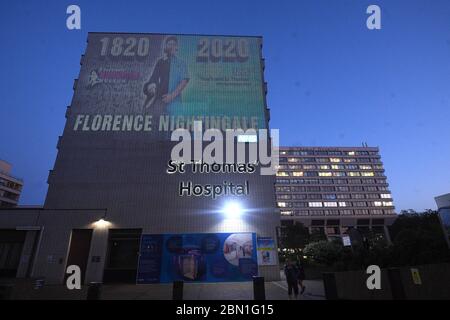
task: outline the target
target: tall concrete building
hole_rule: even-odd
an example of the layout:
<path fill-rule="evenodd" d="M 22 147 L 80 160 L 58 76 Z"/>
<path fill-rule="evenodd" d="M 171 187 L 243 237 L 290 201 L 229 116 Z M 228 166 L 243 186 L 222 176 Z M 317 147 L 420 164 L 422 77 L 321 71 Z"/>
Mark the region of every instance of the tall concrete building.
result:
<path fill-rule="evenodd" d="M 280 210 L 282 225 L 300 222 L 312 232 L 318 231 L 324 233 L 329 237 L 340 237 L 348 233 L 349 228 L 357 228 L 364 232 L 372 230 L 378 233 L 387 235 L 386 226 L 391 224 L 396 217 L 394 204 L 385 173 L 378 148 L 374 147 L 281 147 L 280 152 L 280 163 L 276 181 L 276 191 L 277 205 Z"/>
<path fill-rule="evenodd" d="M 438 214 L 440 221 L 446 240 L 448 246 L 450 249 L 450 193 L 448 193 L 435 197 L 435 199 L 438 209 Z"/>
<path fill-rule="evenodd" d="M 12 165 L 5 161 L 0 159 L 0 208 L 8 208 L 17 206 L 22 189 L 23 185 L 22 179 L 15 177 L 11 174 Z"/>
<path fill-rule="evenodd" d="M 80 74 L 74 85 L 74 95 L 66 114 L 64 131 L 57 144 L 58 152 L 54 166 L 48 177 L 48 192 L 42 209 L 21 209 L 4 211 L 0 216 L 0 227 L 6 235 L 16 234 L 17 243 L 23 246 L 22 255 L 14 269 L 18 277 L 43 276 L 51 283 L 62 283 L 66 267 L 74 264 L 80 266 L 84 281 L 147 283 L 175 281 L 235 281 L 250 280 L 257 273 L 269 280 L 280 278 L 275 237 L 280 221 L 273 190 L 276 175 L 261 175 L 259 165 L 218 172 L 194 172 L 195 165 L 189 162 L 198 158 L 189 158 L 183 171 L 171 172 L 172 151 L 179 141 L 171 141 L 171 134 L 178 129 L 185 129 L 183 136 L 191 134 L 195 121 L 202 124 L 203 129 L 216 129 L 222 133 L 227 129 L 268 129 L 269 113 L 266 104 L 266 86 L 263 79 L 262 37 L 107 33 L 89 33 L 87 49 L 81 60 Z M 265 245 L 264 260 L 259 259 L 258 241 L 264 241 Z"/>

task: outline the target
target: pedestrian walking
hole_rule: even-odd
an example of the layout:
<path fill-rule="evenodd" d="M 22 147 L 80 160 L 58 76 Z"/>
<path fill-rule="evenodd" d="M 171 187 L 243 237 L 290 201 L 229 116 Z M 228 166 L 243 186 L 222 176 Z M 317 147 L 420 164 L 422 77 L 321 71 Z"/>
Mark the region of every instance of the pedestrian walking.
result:
<path fill-rule="evenodd" d="M 284 268 L 284 272 L 286 277 L 286 279 L 288 286 L 288 291 L 289 299 L 292 299 L 292 293 L 294 293 L 295 300 L 296 298 L 297 300 L 299 291 L 298 286 L 298 274 L 297 267 L 293 264 L 291 260 L 287 260 L 287 262 Z"/>
<path fill-rule="evenodd" d="M 305 280 L 305 273 L 304 268 L 300 261 L 297 261 L 296 265 L 297 271 L 297 275 L 298 285 L 299 285 L 301 290 L 299 294 L 303 294 L 306 288 L 303 281 Z"/>

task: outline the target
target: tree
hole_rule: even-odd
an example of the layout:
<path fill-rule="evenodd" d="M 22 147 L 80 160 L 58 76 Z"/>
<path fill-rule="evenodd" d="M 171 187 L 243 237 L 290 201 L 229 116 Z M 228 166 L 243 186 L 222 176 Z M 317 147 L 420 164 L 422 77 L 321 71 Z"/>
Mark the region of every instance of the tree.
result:
<path fill-rule="evenodd" d="M 391 253 L 390 262 L 393 266 L 415 265 L 444 262 L 450 261 L 450 253 L 446 244 L 445 239 L 440 224 L 437 212 L 429 210 L 424 213 L 418 214 L 417 213 L 400 215 L 390 228 L 393 244 Z"/>
<path fill-rule="evenodd" d="M 284 226 L 282 229 L 282 248 L 292 249 L 297 252 L 304 248 L 306 244 L 308 244 L 310 240 L 309 230 L 301 223 L 295 223 L 295 224 Z"/>
<path fill-rule="evenodd" d="M 319 242 L 314 242 L 307 245 L 306 246 L 303 252 L 310 259 L 319 264 L 327 266 L 331 266 L 342 258 L 343 248 L 342 244 L 338 242 L 322 241 L 317 241 Z"/>

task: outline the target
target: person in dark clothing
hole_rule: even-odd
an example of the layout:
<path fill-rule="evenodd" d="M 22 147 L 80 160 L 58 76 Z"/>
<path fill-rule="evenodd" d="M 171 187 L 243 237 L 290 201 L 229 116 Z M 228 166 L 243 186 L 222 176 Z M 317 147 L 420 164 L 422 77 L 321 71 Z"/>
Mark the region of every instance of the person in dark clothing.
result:
<path fill-rule="evenodd" d="M 288 291 L 289 299 L 292 299 L 292 290 L 294 293 L 295 299 L 297 299 L 299 291 L 298 288 L 298 272 L 297 267 L 291 262 L 293 261 L 288 260 L 287 263 L 284 268 L 284 272 L 286 277 L 286 279 L 288 286 Z"/>
<path fill-rule="evenodd" d="M 306 287 L 303 282 L 305 279 L 305 272 L 303 267 L 300 261 L 297 261 L 296 266 L 296 267 L 298 271 L 298 275 L 297 280 L 298 278 L 298 283 L 301 289 L 300 294 L 303 294 L 306 288 Z"/>

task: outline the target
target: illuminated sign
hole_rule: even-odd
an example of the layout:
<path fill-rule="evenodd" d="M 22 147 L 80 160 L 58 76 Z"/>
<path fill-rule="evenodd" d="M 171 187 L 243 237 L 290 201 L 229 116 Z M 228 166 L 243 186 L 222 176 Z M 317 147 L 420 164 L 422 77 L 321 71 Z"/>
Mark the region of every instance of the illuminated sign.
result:
<path fill-rule="evenodd" d="M 72 105 L 73 111 L 69 121 L 69 126 L 73 131 L 102 133 L 117 132 L 139 132 L 160 140 L 169 139 L 167 134 L 156 134 L 160 132 L 171 132 L 178 128 L 191 129 L 194 121 L 202 121 L 204 128 L 231 129 L 266 129 L 264 93 L 260 52 L 261 39 L 257 37 L 202 36 L 184 35 L 90 33 L 87 50 L 82 62 L 82 66 Z"/>

